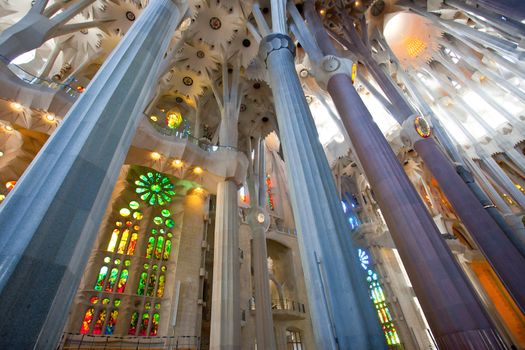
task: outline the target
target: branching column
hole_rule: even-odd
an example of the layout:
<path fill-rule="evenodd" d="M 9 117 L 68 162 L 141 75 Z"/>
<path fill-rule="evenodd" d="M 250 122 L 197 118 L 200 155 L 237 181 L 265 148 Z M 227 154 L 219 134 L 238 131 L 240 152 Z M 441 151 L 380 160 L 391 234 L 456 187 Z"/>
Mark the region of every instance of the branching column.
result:
<path fill-rule="evenodd" d="M 294 57 L 295 47 L 290 38 L 283 34 L 271 34 L 261 41 L 260 54 L 267 65 L 285 158 L 287 176 L 290 181 L 290 191 L 294 215 L 299 231 L 298 237 L 305 276 L 314 332 L 318 349 L 382 349 L 386 347 L 384 337 L 380 331 L 377 319 L 367 318 L 362 312 L 368 308 L 373 313 L 362 275 L 357 269 L 359 265 L 355 249 L 347 238 L 351 229 L 344 217 L 331 172 L 317 134 L 315 125 L 295 70 Z"/>
<path fill-rule="evenodd" d="M 214 252 L 210 340 L 210 350 L 240 350 L 240 279 L 239 236 L 238 187 L 236 182 L 230 179 L 226 179 L 217 185 L 216 215 L 214 237 Z M 240 73 L 239 60 L 235 61 L 230 88 L 227 59 L 223 57 L 222 68 L 222 94 L 220 94 L 215 84 L 211 85 L 221 113 L 221 122 L 219 132 L 219 141 L 221 146 L 228 147 L 236 147 L 238 142 L 238 128 L 237 124 L 241 99 L 240 88 Z"/>
<path fill-rule="evenodd" d="M 160 63 L 187 4 L 179 5 L 171 0 L 153 0 L 118 46 L 71 109 L 60 126 L 38 154 L 0 208 L 0 267 L 0 309 L 3 316 L 0 320 L 0 349 L 54 349 L 68 315 L 68 311 L 115 183 L 146 103 L 145 97 L 154 86 L 157 67 Z"/>

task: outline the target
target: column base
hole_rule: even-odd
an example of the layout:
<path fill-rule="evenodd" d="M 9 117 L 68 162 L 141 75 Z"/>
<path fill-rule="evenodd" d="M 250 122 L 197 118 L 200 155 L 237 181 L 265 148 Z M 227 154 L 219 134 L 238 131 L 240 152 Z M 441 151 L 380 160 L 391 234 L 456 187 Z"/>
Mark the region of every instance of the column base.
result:
<path fill-rule="evenodd" d="M 435 338 L 440 350 L 456 350 L 460 349 L 465 350 L 480 350 L 487 349 L 485 350 L 507 349 L 507 347 L 494 329 L 480 329 L 476 330 L 473 330 L 449 334 L 438 337 Z"/>

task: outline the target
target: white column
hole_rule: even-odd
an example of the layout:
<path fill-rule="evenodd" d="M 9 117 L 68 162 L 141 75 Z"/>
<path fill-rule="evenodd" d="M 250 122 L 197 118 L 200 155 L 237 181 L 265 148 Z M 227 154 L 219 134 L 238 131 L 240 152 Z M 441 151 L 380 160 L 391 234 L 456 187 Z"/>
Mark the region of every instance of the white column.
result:
<path fill-rule="evenodd" d="M 146 103 L 145 98 L 155 84 L 156 68 L 160 63 L 187 4 L 177 4 L 170 0 L 153 0 L 132 27 L 70 110 L 59 127 L 33 161 L 3 204 L 0 210 L 0 271 L 0 309 L 3 316 L 0 321 L 0 349 L 54 349 L 68 315 L 67 311 L 74 295 L 113 188 Z"/>
<path fill-rule="evenodd" d="M 285 159 L 287 177 L 290 181 L 290 191 L 294 215 L 298 228 L 298 237 L 309 301 L 312 323 L 318 349 L 385 349 L 385 342 L 376 319 L 374 325 L 363 313 L 370 304 L 362 274 L 358 271 L 359 265 L 355 249 L 349 240 L 344 238 L 350 234 L 350 227 L 344 217 L 331 172 L 317 134 L 315 125 L 295 70 L 293 55 L 295 51 L 294 44 L 288 36 L 281 34 L 271 34 L 262 40 L 260 48 L 261 57 L 267 64 Z"/>

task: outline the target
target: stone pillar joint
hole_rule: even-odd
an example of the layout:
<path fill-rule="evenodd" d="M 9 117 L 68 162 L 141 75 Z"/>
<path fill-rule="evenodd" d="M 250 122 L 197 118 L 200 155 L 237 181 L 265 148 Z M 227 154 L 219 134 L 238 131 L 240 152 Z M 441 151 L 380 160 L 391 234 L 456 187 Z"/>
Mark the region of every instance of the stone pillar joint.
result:
<path fill-rule="evenodd" d="M 430 137 L 432 133 L 431 128 L 431 124 L 423 117 L 417 114 L 413 114 L 405 120 L 402 124 L 402 129 L 400 134 L 402 142 L 407 146 L 412 147 L 416 142 Z"/>
<path fill-rule="evenodd" d="M 267 66 L 267 58 L 272 52 L 277 51 L 281 49 L 285 49 L 290 51 L 293 57 L 295 54 L 295 46 L 292 40 L 289 36 L 279 33 L 275 33 L 267 36 L 263 38 L 260 44 L 259 51 L 259 57 L 265 62 L 265 66 Z"/>
<path fill-rule="evenodd" d="M 327 86 L 328 82 L 334 75 L 341 74 L 347 75 L 354 82 L 355 72 L 353 67 L 355 62 L 347 58 L 343 58 L 332 55 L 325 55 L 318 64 L 312 64 L 312 74 L 315 78 L 319 86 L 325 90 L 327 90 Z"/>

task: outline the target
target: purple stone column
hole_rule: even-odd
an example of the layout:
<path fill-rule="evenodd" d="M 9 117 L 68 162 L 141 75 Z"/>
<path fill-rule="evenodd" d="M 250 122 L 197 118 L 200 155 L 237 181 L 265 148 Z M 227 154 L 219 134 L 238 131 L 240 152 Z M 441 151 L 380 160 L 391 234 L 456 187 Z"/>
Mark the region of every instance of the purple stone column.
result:
<path fill-rule="evenodd" d="M 425 159 L 425 164 L 439 183 L 440 187 L 469 231 L 480 249 L 494 269 L 507 289 L 522 311 L 525 304 L 525 279 L 516 276 L 525 276 L 525 259 L 511 242 L 506 235 L 501 234 L 501 230 L 494 220 L 486 214 L 485 210 L 477 200 L 472 192 L 465 186 L 463 181 L 456 172 L 452 172 L 446 168 L 452 167 L 445 156 L 431 139 L 422 139 L 414 143 L 414 148 L 421 157 Z"/>
<path fill-rule="evenodd" d="M 483 308 L 450 252 L 439 231 L 390 147 L 355 90 L 349 77 L 344 74 L 337 74 L 332 76 L 328 82 L 328 91 L 331 95 L 364 169 L 371 184 L 394 241 L 408 272 L 423 309 L 438 343 L 441 349 L 492 349 L 504 349 L 505 347 Z"/>

